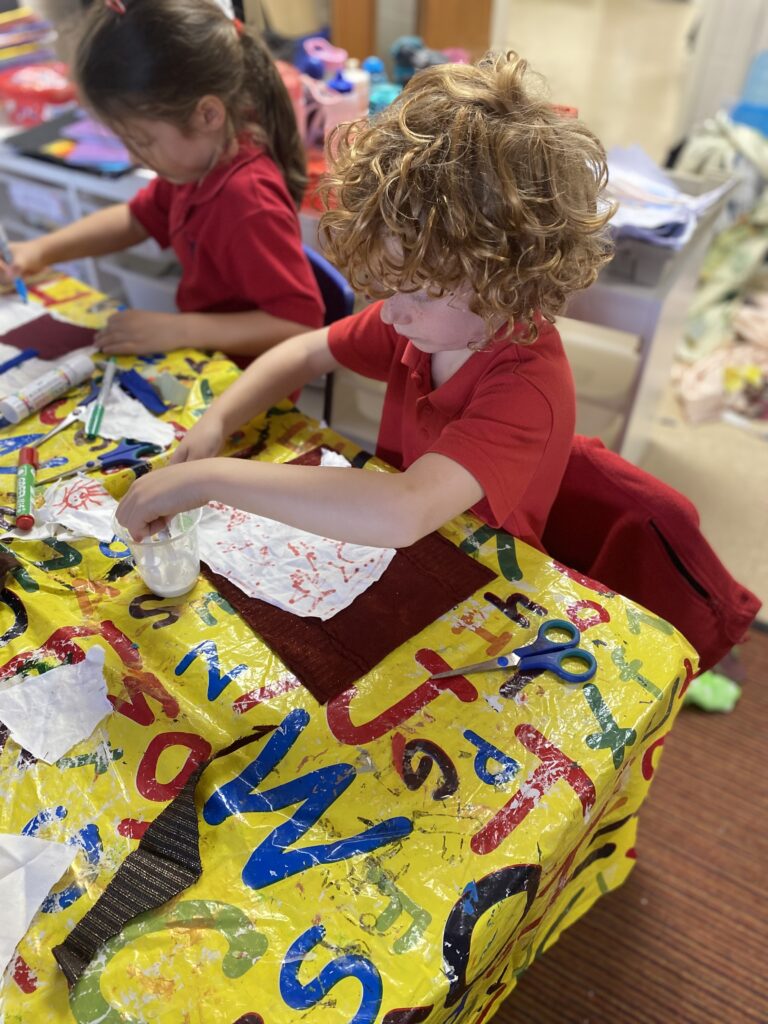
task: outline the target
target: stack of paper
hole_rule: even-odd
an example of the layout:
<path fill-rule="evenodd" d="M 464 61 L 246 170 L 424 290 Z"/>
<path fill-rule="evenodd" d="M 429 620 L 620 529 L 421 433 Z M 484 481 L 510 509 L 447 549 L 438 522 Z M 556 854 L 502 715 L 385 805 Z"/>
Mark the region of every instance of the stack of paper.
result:
<path fill-rule="evenodd" d="M 618 207 L 610 223 L 615 237 L 634 237 L 662 247 L 681 249 L 691 237 L 699 219 L 731 186 L 730 180 L 700 195 L 692 195 L 681 190 L 672 181 L 639 146 L 615 147 L 608 152 L 609 176 L 606 198 L 617 203 Z"/>

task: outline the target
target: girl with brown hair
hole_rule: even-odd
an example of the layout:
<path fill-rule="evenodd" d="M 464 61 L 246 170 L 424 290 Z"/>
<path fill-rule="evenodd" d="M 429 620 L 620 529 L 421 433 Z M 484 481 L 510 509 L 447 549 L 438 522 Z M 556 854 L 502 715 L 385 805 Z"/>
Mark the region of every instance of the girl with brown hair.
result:
<path fill-rule="evenodd" d="M 137 161 L 158 175 L 128 203 L 109 207 L 39 239 L 12 244 L 13 268 L 3 267 L 6 274 L 27 275 L 50 264 L 120 251 L 152 237 L 163 247 L 173 246 L 183 270 L 176 301 L 181 315 L 132 310 L 115 314 L 96 341 L 107 354 L 149 353 L 183 347 L 218 348 L 243 363 L 286 338 L 323 323 L 323 304 L 302 247 L 297 212 L 305 184 L 303 151 L 291 103 L 276 66 L 263 45 L 239 21 L 228 18 L 214 0 L 107 0 L 90 11 L 76 54 L 75 74 L 84 103 L 122 139 Z"/>

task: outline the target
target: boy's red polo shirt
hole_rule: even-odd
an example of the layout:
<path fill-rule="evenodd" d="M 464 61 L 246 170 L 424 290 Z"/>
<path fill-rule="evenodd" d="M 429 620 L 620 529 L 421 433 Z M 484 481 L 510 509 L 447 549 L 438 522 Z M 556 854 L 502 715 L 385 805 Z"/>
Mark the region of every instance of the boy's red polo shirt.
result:
<path fill-rule="evenodd" d="M 484 490 L 485 498 L 472 509 L 481 519 L 542 550 L 541 535 L 567 465 L 575 423 L 575 395 L 571 371 L 556 328 L 542 320 L 539 339 L 529 347 L 502 340 L 486 351 L 476 352 L 437 390 L 431 385 L 431 356 L 420 351 L 380 319 L 381 303 L 375 303 L 360 313 L 331 325 L 329 339 L 332 354 L 340 364 L 365 376 L 385 381 L 387 386 L 376 455 L 402 470 L 429 451 L 454 459 L 472 474 Z"/>
<path fill-rule="evenodd" d="M 216 166 L 202 181 L 178 186 L 157 177 L 129 203 L 132 214 L 163 249 L 172 246 L 182 267 L 182 278 L 176 295 L 180 312 L 241 312 L 255 309 L 314 328 L 323 325 L 324 307 L 315 280 L 302 248 L 298 215 L 279 169 L 263 148 L 245 139 L 233 160 Z"/>

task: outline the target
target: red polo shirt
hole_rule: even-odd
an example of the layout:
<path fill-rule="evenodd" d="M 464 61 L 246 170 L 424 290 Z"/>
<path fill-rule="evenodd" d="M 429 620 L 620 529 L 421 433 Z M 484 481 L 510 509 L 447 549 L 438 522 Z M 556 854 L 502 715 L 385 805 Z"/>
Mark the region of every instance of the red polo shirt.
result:
<path fill-rule="evenodd" d="M 472 509 L 481 519 L 542 550 L 541 535 L 564 474 L 572 443 L 575 420 L 575 395 L 571 371 L 556 328 L 542 320 L 539 338 L 529 347 L 502 340 L 486 351 L 476 352 L 439 388 L 432 387 L 431 359 L 380 319 L 381 303 L 375 303 L 360 313 L 331 325 L 329 338 L 332 354 L 340 364 L 365 376 L 387 382 L 376 455 L 402 470 L 429 451 L 451 458 L 467 469 L 483 488 L 485 497 Z"/>
<path fill-rule="evenodd" d="M 136 195 L 129 205 L 132 214 L 163 249 L 172 246 L 183 269 L 176 303 L 181 312 L 241 312 L 255 309 L 314 328 L 323 324 L 324 309 L 312 270 L 303 252 L 297 212 L 278 167 L 263 148 L 245 139 L 233 160 L 217 165 L 202 181 L 178 186 L 158 177 Z"/>

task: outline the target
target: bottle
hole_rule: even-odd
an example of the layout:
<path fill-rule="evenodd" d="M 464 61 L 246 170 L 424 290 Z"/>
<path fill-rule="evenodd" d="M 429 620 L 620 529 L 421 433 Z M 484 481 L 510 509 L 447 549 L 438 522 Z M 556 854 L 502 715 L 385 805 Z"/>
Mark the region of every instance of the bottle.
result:
<path fill-rule="evenodd" d="M 389 81 L 383 60 L 379 56 L 371 55 L 363 60 L 362 64 L 362 68 L 369 73 L 371 86 L 378 83 L 385 83 Z"/>
<path fill-rule="evenodd" d="M 379 82 L 372 85 L 371 90 L 369 111 L 371 115 L 377 114 L 389 106 L 402 91 L 402 86 L 389 82 Z"/>
<path fill-rule="evenodd" d="M 302 45 L 305 54 L 309 58 L 322 61 L 326 79 L 342 69 L 348 57 L 347 51 L 333 45 L 323 37 L 311 37 L 303 40 Z"/>
<path fill-rule="evenodd" d="M 0 415 L 4 416 L 10 423 L 15 424 L 64 394 L 73 387 L 81 383 L 93 374 L 95 367 L 91 358 L 81 353 L 75 353 L 60 363 L 57 367 L 26 386 L 21 390 L 0 400 Z"/>
<path fill-rule="evenodd" d="M 352 83 L 347 80 L 340 70 L 327 82 L 328 92 L 327 101 L 324 105 L 324 135 L 326 140 L 333 129 L 339 124 L 357 120 L 367 115 L 367 106 L 363 109 L 360 95 L 355 93 Z"/>
<path fill-rule="evenodd" d="M 371 78 L 370 73 L 360 65 L 360 61 L 355 58 L 351 58 L 346 61 L 343 73 L 344 78 L 353 85 L 353 89 L 359 100 L 359 106 L 363 116 L 367 115 L 369 107 L 370 96 Z"/>

